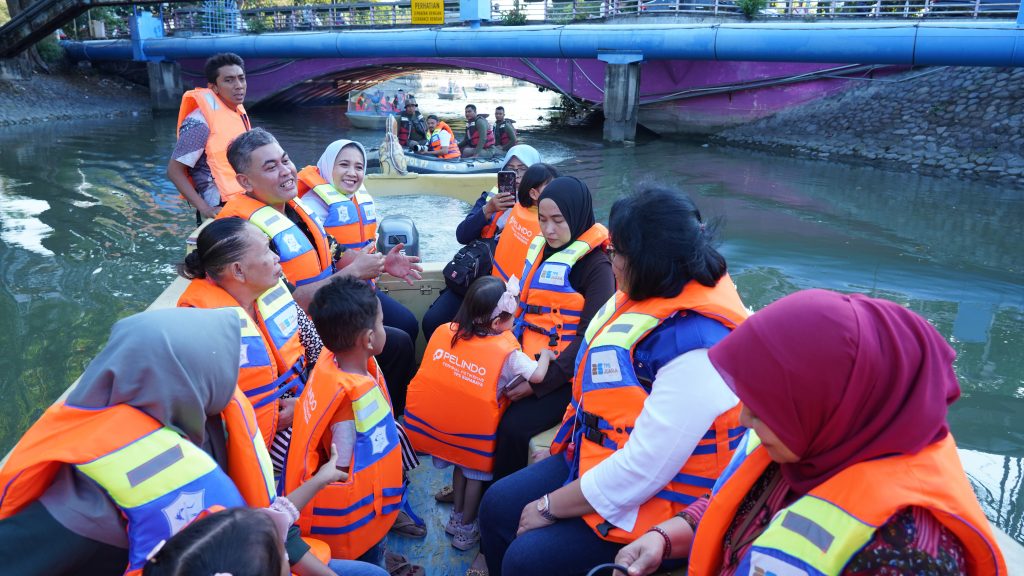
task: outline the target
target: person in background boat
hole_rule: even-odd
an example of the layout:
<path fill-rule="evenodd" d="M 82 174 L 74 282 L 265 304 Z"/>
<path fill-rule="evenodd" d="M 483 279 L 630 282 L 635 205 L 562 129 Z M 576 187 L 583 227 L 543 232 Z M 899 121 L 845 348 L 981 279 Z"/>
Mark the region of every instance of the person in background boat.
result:
<path fill-rule="evenodd" d="M 508 258 L 496 264 L 499 270 L 511 269 L 513 273 L 521 269 L 527 247 L 532 237 L 526 239 L 520 257 L 515 257 L 518 251 L 504 245 L 521 241 L 520 234 L 512 235 L 506 241 L 501 241 L 501 234 L 507 223 L 511 213 L 509 209 L 514 206 L 516 198 L 499 195 L 496 187 L 482 193 L 468 214 L 456 229 L 456 238 L 459 243 L 465 245 L 477 239 L 492 241 L 494 252 L 501 250 L 508 253 Z M 425 338 L 429 339 L 437 327 L 452 320 L 459 309 L 462 300 L 461 296 L 450 290 L 443 290 L 422 317 L 422 326 Z M 532 146 L 520 145 L 506 153 L 502 169 L 515 172 L 517 189 L 522 185 L 522 177 L 530 166 L 541 161 L 539 154 Z M 499 274 L 502 278 L 507 280 L 507 276 Z"/>
<path fill-rule="evenodd" d="M 931 323 L 898 304 L 857 294 L 845 295 L 820 289 L 794 293 L 762 309 L 701 359 L 702 371 L 719 375 L 743 403 L 741 423 L 750 429 L 728 468 L 711 493 L 620 551 L 616 559 L 633 576 L 653 573 L 664 558 L 689 557 L 689 573 L 702 576 L 756 573 L 871 574 L 926 574 L 1003 575 L 1008 571 L 993 533 L 960 462 L 947 421 L 948 407 L 961 395 L 953 365 L 955 353 Z"/>
<path fill-rule="evenodd" d="M 399 124 L 398 137 L 400 144 L 410 150 L 414 150 L 427 143 L 427 127 L 423 116 L 418 112 L 415 101 L 412 98 L 405 101 L 404 112 L 399 118 Z"/>
<path fill-rule="evenodd" d="M 675 190 L 653 188 L 636 191 L 615 202 L 610 213 L 610 231 L 614 247 L 612 267 L 620 289 L 592 319 L 578 355 L 572 386 L 572 401 L 551 448 L 553 455 L 495 483 L 485 495 L 481 509 L 482 547 L 490 574 L 572 575 L 586 573 L 592 566 L 613 560 L 618 550 L 657 523 L 666 520 L 705 493 L 726 466 L 741 435 L 738 400 L 705 363 L 708 349 L 748 316 L 726 271 L 726 261 L 712 246 L 713 235 L 690 198 Z M 546 195 L 560 189 L 558 178 L 542 194 L 539 207 L 545 237 L 556 238 Z"/>
<path fill-rule="evenodd" d="M 441 159 L 451 160 L 461 157 L 461 152 L 459 148 L 454 133 L 449 126 L 435 115 L 428 115 L 426 123 L 428 131 L 426 138 L 426 142 L 425 150 L 423 146 L 414 149 L 416 153 L 431 156 L 435 156 Z"/>
<path fill-rule="evenodd" d="M 320 157 L 316 165 L 303 168 L 298 175 L 298 194 L 302 201 L 318 219 L 327 234 L 346 250 L 375 253 L 377 246 L 377 218 L 374 202 L 364 186 L 366 155 L 364 147 L 359 143 L 349 140 L 338 140 L 329 144 Z M 376 290 L 384 312 L 385 326 L 401 329 L 415 344 L 419 331 L 419 323 L 412 312 L 384 292 Z M 417 277 L 421 270 L 418 257 L 409 257 L 415 274 L 405 276 L 407 281 Z M 397 398 L 397 414 L 404 412 L 404 398 Z M 389 254 L 399 254 L 405 245 L 399 244 L 391 249 Z M 403 266 L 399 272 L 407 270 Z"/>
<path fill-rule="evenodd" d="M 276 479 L 280 477 L 289 444 L 296 397 L 304 384 L 308 369 L 314 365 L 323 345 L 306 313 L 294 301 L 282 280 L 278 256 L 270 248 L 265 235 L 255 226 L 240 218 L 215 219 L 198 234 L 196 247 L 178 267 L 179 275 L 189 280 L 189 284 L 177 302 L 178 306 L 210 309 L 234 308 L 243 322 L 241 326 L 243 352 L 237 384 L 253 405 L 261 431 L 269 449 Z"/>
<path fill-rule="evenodd" d="M 250 121 L 243 105 L 247 87 L 243 60 L 234 53 L 221 53 L 210 57 L 204 65 L 208 87 L 191 89 L 183 95 L 179 111 L 177 129 L 177 141 L 166 169 L 166 174 L 183 198 L 197 210 L 197 225 L 205 218 L 213 218 L 224 204 L 233 197 L 243 192 L 226 157 L 226 151 L 229 144 L 237 135 L 250 129 Z"/>
<path fill-rule="evenodd" d="M 385 565 L 384 539 L 394 522 L 404 499 L 401 447 L 387 391 L 373 357 L 381 352 L 386 342 L 382 309 L 372 287 L 353 278 L 339 277 L 319 289 L 310 305 L 310 315 L 325 344 L 325 348 L 300 398 L 294 426 L 294 435 L 286 469 L 285 489 L 302 484 L 335 450 L 338 454 L 337 467 L 347 473 L 346 481 L 328 485 L 301 511 L 303 528 L 328 543 L 333 558 L 357 558 L 378 565 Z M 405 564 L 404 574 L 423 572 L 408 566 L 408 560 L 393 555 L 390 564 Z"/>
<path fill-rule="evenodd" d="M 506 152 L 517 144 L 517 134 L 514 125 L 514 120 L 505 117 L 505 110 L 503 106 L 499 106 L 495 108 L 495 123 L 494 128 L 496 143 L 496 151 Z"/>
<path fill-rule="evenodd" d="M 116 322 L 104 350 L 91 362 L 65 400 L 50 407 L 25 434 L 0 472 L 0 555 L 4 560 L 4 570 L 12 574 L 118 574 L 142 568 L 148 554 L 209 506 L 287 508 L 270 481 L 270 462 L 250 405 L 236 387 L 240 343 L 239 316 L 231 311 L 174 308 L 144 312 Z M 285 545 L 295 573 L 305 575 L 334 573 L 310 553 L 297 528 L 291 528 Z M 294 498 L 301 504 L 318 487 L 314 481 Z M 334 479 L 336 472 L 328 468 L 317 473 L 317 481 Z M 168 462 L 161 458 L 168 453 L 178 455 Z"/>
<path fill-rule="evenodd" d="M 306 310 L 315 291 L 335 276 L 350 276 L 364 280 L 373 280 L 386 270 L 392 275 L 410 280 L 420 277 L 418 262 L 393 249 L 388 255 L 352 250 L 344 251 L 325 233 L 321 224 L 302 202 L 297 201 L 297 172 L 289 157 L 270 133 L 258 128 L 240 135 L 229 147 L 228 156 L 246 193 L 230 201 L 219 214 L 218 218 L 237 216 L 252 222 L 270 238 L 281 259 L 280 264 L 286 280 L 294 286 L 293 298 Z M 405 390 L 414 368 L 414 345 L 408 334 L 396 328 L 387 328 L 389 334 L 388 345 L 378 359 L 393 391 L 404 407 Z"/>
<path fill-rule="evenodd" d="M 486 118 L 486 114 L 482 115 L 477 114 L 477 107 L 473 104 L 468 104 L 465 108 L 465 117 L 467 122 L 465 138 L 458 145 L 463 157 L 473 157 L 481 155 L 495 146 L 495 134 L 490 124 Z"/>
<path fill-rule="evenodd" d="M 478 508 L 485 483 L 493 478 L 495 437 L 499 422 L 509 403 L 505 393 L 521 381 L 540 383 L 547 372 L 553 353 L 543 352 L 538 361 L 523 353 L 511 331 L 517 306 L 518 280 L 513 277 L 507 285 L 495 277 L 489 276 L 476 279 L 468 290 L 454 322 L 435 332 L 427 346 L 422 365 L 410 385 L 406 421 L 411 440 L 418 451 L 430 454 L 436 468 L 454 467 L 452 478 L 454 507 L 445 529 L 453 538 L 452 545 L 459 550 L 468 550 L 479 542 Z"/>

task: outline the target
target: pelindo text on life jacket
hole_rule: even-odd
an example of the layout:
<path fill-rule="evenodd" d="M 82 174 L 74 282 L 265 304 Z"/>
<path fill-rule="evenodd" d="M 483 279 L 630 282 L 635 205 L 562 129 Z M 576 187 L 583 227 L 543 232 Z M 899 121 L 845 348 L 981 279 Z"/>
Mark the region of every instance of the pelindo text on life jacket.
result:
<path fill-rule="evenodd" d="M 432 359 L 435 361 L 441 361 L 445 367 L 452 371 L 454 376 L 460 379 L 479 387 L 483 386 L 486 373 L 486 368 L 470 361 L 461 359 L 458 356 L 439 348 L 434 351 Z"/>

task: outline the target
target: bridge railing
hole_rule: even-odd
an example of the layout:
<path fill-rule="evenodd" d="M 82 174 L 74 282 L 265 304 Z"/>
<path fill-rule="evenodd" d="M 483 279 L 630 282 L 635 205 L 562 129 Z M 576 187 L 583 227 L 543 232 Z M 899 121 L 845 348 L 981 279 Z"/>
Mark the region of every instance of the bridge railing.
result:
<path fill-rule="evenodd" d="M 348 4 L 313 4 L 245 9 L 218 16 L 218 31 L 248 33 L 399 27 L 412 26 L 411 0 L 399 0 L 391 2 L 360 2 Z M 916 19 L 979 18 L 1016 19 L 1020 2 L 1004 0 L 770 0 L 757 14 L 759 19 L 811 20 L 815 19 L 896 18 Z M 530 23 L 565 23 L 634 15 L 672 15 L 697 17 L 743 15 L 735 0 L 543 0 L 520 3 L 520 10 Z M 177 8 L 164 22 L 168 34 L 211 32 L 209 8 Z M 459 4 L 457 0 L 445 2 L 445 24 L 460 23 Z M 504 13 L 495 3 L 492 19 L 499 23 Z"/>

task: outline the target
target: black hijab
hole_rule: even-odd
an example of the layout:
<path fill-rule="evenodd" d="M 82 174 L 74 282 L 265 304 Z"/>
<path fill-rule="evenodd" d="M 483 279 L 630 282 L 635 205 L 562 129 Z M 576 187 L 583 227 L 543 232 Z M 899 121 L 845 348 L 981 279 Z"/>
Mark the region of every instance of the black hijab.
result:
<path fill-rule="evenodd" d="M 550 199 L 557 205 L 570 229 L 571 237 L 570 241 L 561 247 L 556 249 L 545 243 L 544 254 L 545 259 L 562 250 L 576 240 L 596 223 L 593 208 L 592 196 L 586 184 L 577 178 L 569 176 L 562 176 L 554 179 L 546 186 L 538 199 L 538 204 L 545 199 Z"/>

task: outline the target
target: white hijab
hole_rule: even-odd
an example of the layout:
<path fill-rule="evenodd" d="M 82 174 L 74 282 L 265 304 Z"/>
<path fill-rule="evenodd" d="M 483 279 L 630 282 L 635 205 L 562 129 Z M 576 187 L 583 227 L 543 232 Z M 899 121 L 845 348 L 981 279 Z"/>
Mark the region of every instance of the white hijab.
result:
<path fill-rule="evenodd" d="M 351 144 L 356 146 L 362 155 L 364 162 L 364 167 L 366 162 L 366 151 L 362 144 L 351 140 L 341 139 L 333 142 L 324 150 L 317 163 L 318 172 L 322 178 L 333 185 L 333 170 L 336 163 L 338 155 L 344 147 Z M 338 192 L 344 192 L 340 188 Z"/>

